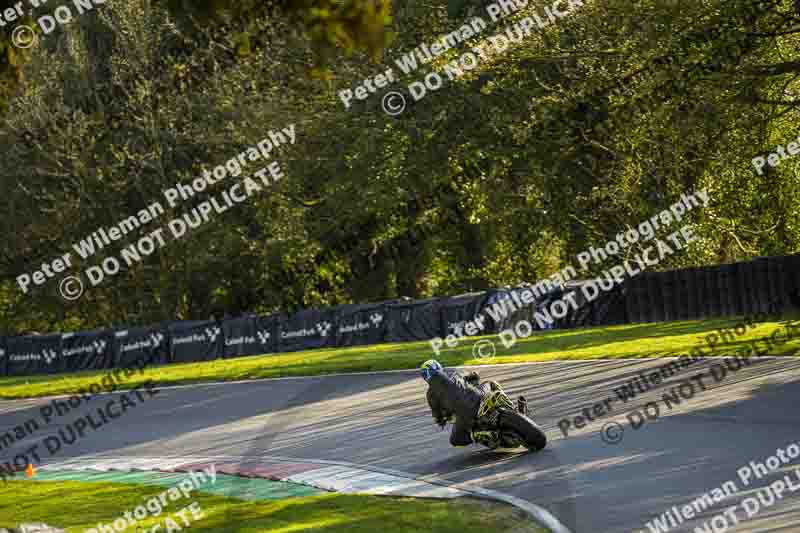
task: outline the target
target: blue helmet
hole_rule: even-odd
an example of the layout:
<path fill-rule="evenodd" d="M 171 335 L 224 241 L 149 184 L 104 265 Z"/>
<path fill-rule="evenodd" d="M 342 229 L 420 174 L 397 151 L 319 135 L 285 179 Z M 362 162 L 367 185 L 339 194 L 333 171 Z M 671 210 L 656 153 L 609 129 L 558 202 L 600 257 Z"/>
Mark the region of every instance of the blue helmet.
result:
<path fill-rule="evenodd" d="M 442 366 L 438 361 L 434 360 L 429 360 L 422 364 L 421 369 L 421 374 L 423 379 L 427 382 L 429 382 L 435 371 L 439 371 L 444 370 Z"/>

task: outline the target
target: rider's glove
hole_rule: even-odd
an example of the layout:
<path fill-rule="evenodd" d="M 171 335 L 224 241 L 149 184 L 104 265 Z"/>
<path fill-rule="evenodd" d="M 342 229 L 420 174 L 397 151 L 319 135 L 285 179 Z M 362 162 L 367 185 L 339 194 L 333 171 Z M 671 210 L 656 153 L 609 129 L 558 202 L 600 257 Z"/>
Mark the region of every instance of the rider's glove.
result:
<path fill-rule="evenodd" d="M 474 386 L 478 386 L 480 382 L 480 378 L 477 372 L 473 371 L 468 374 L 464 378 L 466 382 L 473 385 Z"/>

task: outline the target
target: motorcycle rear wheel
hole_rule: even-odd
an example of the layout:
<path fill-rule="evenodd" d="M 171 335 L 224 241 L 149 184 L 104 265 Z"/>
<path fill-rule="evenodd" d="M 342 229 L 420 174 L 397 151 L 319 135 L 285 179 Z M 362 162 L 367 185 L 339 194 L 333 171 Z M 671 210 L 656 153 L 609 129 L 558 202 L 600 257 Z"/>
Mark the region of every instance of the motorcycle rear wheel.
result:
<path fill-rule="evenodd" d="M 503 429 L 514 432 L 522 438 L 525 447 L 533 451 L 539 451 L 545 448 L 547 443 L 547 438 L 543 431 L 528 417 L 520 413 L 512 411 L 504 410 L 501 414 L 499 422 L 499 426 Z"/>

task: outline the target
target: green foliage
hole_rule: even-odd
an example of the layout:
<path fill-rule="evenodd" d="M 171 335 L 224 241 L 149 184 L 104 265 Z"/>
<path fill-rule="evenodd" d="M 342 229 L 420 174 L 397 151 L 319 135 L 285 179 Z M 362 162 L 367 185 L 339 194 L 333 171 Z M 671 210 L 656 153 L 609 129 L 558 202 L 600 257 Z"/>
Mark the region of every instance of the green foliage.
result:
<path fill-rule="evenodd" d="M 13 30 L 20 25 L 26 25 L 33 28 L 32 18 L 28 14 L 11 22 L 6 22 L 5 26 L 0 27 L 0 116 L 7 111 L 8 102 L 18 91 L 23 80 L 23 67 L 30 55 L 28 49 L 16 47 L 12 39 Z M 13 6 L 15 0 L 0 0 L 0 13 Z"/>
<path fill-rule="evenodd" d="M 312 74 L 328 73 L 326 67 L 335 54 L 341 51 L 351 53 L 356 50 L 365 50 L 377 61 L 393 35 L 386 30 L 391 21 L 391 0 L 163 0 L 175 22 L 180 23 L 182 30 L 196 36 L 209 33 L 220 33 L 218 29 L 224 29 L 233 48 L 238 56 L 245 57 L 252 52 L 250 41 L 260 20 L 287 24 L 286 31 L 299 30 L 305 34 L 312 44 L 316 59 Z M 6 110 L 8 100 L 16 94 L 22 81 L 22 68 L 28 59 L 30 53 L 13 45 L 11 35 L 15 27 L 24 24 L 41 33 L 30 13 L 26 16 L 0 28 L 0 114 Z M 0 0 L 0 12 L 16 4 L 18 0 Z M 102 2 L 97 9 L 106 9 L 112 2 Z M 38 14 L 52 7 L 45 5 Z"/>
<path fill-rule="evenodd" d="M 389 0 L 165 0 L 172 15 L 178 20 L 202 26 L 213 26 L 218 24 L 246 28 L 254 19 L 281 16 L 307 33 L 321 61 L 327 62 L 336 50 L 354 51 L 361 48 L 377 59 L 380 55 L 389 37 L 385 29 L 391 21 L 390 10 L 392 5 Z"/>
<path fill-rule="evenodd" d="M 8 149 L 0 168 L 0 227 L 7 229 L 7 245 L 0 253 L 0 328 L 45 330 L 204 317 L 214 310 L 266 312 L 408 296 L 447 295 L 543 278 L 575 261 L 577 252 L 598 246 L 670 205 L 686 192 L 708 188 L 712 204 L 689 215 L 699 241 L 657 266 L 661 269 L 726 262 L 800 251 L 800 156 L 758 175 L 750 161 L 798 138 L 798 14 L 791 1 L 718 0 L 696 3 L 617 0 L 587 1 L 582 9 L 490 58 L 417 102 L 409 97 L 405 113 L 393 118 L 380 111 L 382 92 L 345 109 L 336 94 L 394 66 L 393 59 L 458 27 L 466 17 L 486 15 L 478 2 L 465 3 L 454 20 L 444 0 L 425 6 L 407 0 L 394 2 L 392 27 L 385 27 L 389 4 L 266 4 L 259 2 L 155 5 L 141 0 L 113 3 L 42 40 L 25 68 L 26 83 L 0 124 L 0 143 Z M 296 124 L 299 144 L 277 155 L 286 176 L 277 189 L 237 208 L 190 238 L 171 244 L 65 307 L 53 283 L 23 296 L 12 281 L 97 229 L 138 211 L 178 181 L 187 181 L 290 123 Z M 461 54 L 505 25 L 503 21 L 387 90 L 397 90 Z M 390 28 L 398 36 L 386 49 L 384 65 L 375 65 L 369 56 Z M 321 53 L 333 75 L 312 78 L 306 74 L 319 65 Z M 331 45 L 354 51 L 342 57 L 330 56 Z M 375 40 L 357 38 L 371 22 Z M 298 23 L 310 33 L 312 40 L 297 34 Z M 180 216 L 188 203 L 163 217 Z"/>
<path fill-rule="evenodd" d="M 542 529 L 523 517 L 510 505 L 492 502 L 480 504 L 464 499 L 458 501 L 335 493 L 308 495 L 310 487 L 276 482 L 277 487 L 265 488 L 266 480 L 243 482 L 236 478 L 232 480 L 223 474 L 216 474 L 218 485 L 203 485 L 191 495 L 191 499 L 162 500 L 163 510 L 135 521 L 139 531 L 184 529 L 190 517 L 188 506 L 198 504 L 192 511 L 192 529 L 200 533 L 230 533 L 286 530 L 287 526 L 299 530 L 313 530 L 319 533 L 362 533 L 381 529 L 401 533 L 411 533 L 418 529 L 417 521 L 408 518 L 424 516 L 438 524 L 437 531 L 441 533 L 479 533 L 485 531 L 517 531 L 521 533 L 545 533 Z M 156 479 L 162 486 L 143 484 L 91 481 L 39 481 L 36 474 L 33 479 L 14 480 L 0 485 L 0 524 L 17 524 L 23 520 L 38 523 L 57 524 L 69 533 L 76 533 L 94 528 L 98 524 L 111 524 L 128 510 L 155 499 L 179 481 Z M 51 474 L 39 475 L 51 479 L 56 476 Z M 253 498 L 267 494 L 269 499 Z M 289 495 L 283 498 L 275 497 L 281 493 Z"/>

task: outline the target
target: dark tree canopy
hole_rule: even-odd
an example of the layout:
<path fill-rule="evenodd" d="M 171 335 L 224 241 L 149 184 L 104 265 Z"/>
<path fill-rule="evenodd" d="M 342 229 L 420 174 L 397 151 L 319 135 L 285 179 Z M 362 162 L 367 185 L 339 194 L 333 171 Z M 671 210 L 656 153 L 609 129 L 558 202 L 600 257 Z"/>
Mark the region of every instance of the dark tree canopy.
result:
<path fill-rule="evenodd" d="M 710 2 L 669 2 L 650 0 L 588 0 L 570 16 L 534 33 L 451 80 L 443 72 L 444 64 L 535 9 L 532 4 L 410 75 L 404 77 L 393 61 L 417 47 L 455 30 L 472 16 L 488 18 L 480 1 L 383 4 L 371 2 L 256 2 L 154 3 L 144 0 L 112 0 L 50 34 L 23 55 L 4 46 L 0 57 L 6 109 L 0 113 L 0 226 L 7 241 L 0 254 L 0 330 L 61 330 L 207 316 L 213 310 L 266 312 L 391 298 L 439 296 L 540 279 L 576 262 L 575 255 L 591 246 L 599 246 L 675 202 L 684 193 L 706 188 L 712 203 L 690 215 L 698 242 L 658 264 L 660 270 L 800 252 L 800 155 L 757 173 L 751 160 L 797 140 L 800 111 L 800 13 L 794 0 L 714 0 Z M 75 242 L 142 209 L 177 182 L 191 180 L 264 138 L 268 130 L 295 125 L 298 141 L 275 156 L 287 177 L 273 190 L 237 207 L 188 239 L 173 242 L 66 306 L 54 281 L 23 295 L 14 278 L 71 249 Z M 344 107 L 336 94 L 392 67 L 400 81 L 382 91 L 405 89 L 436 68 L 447 82 L 418 101 L 407 95 L 407 109 L 396 117 L 381 111 L 382 92 Z M 120 251 L 114 247 L 75 266 L 78 271 Z M 309 75 L 324 63 L 331 76 Z M 178 207 L 164 216 L 164 222 L 183 213 Z"/>

